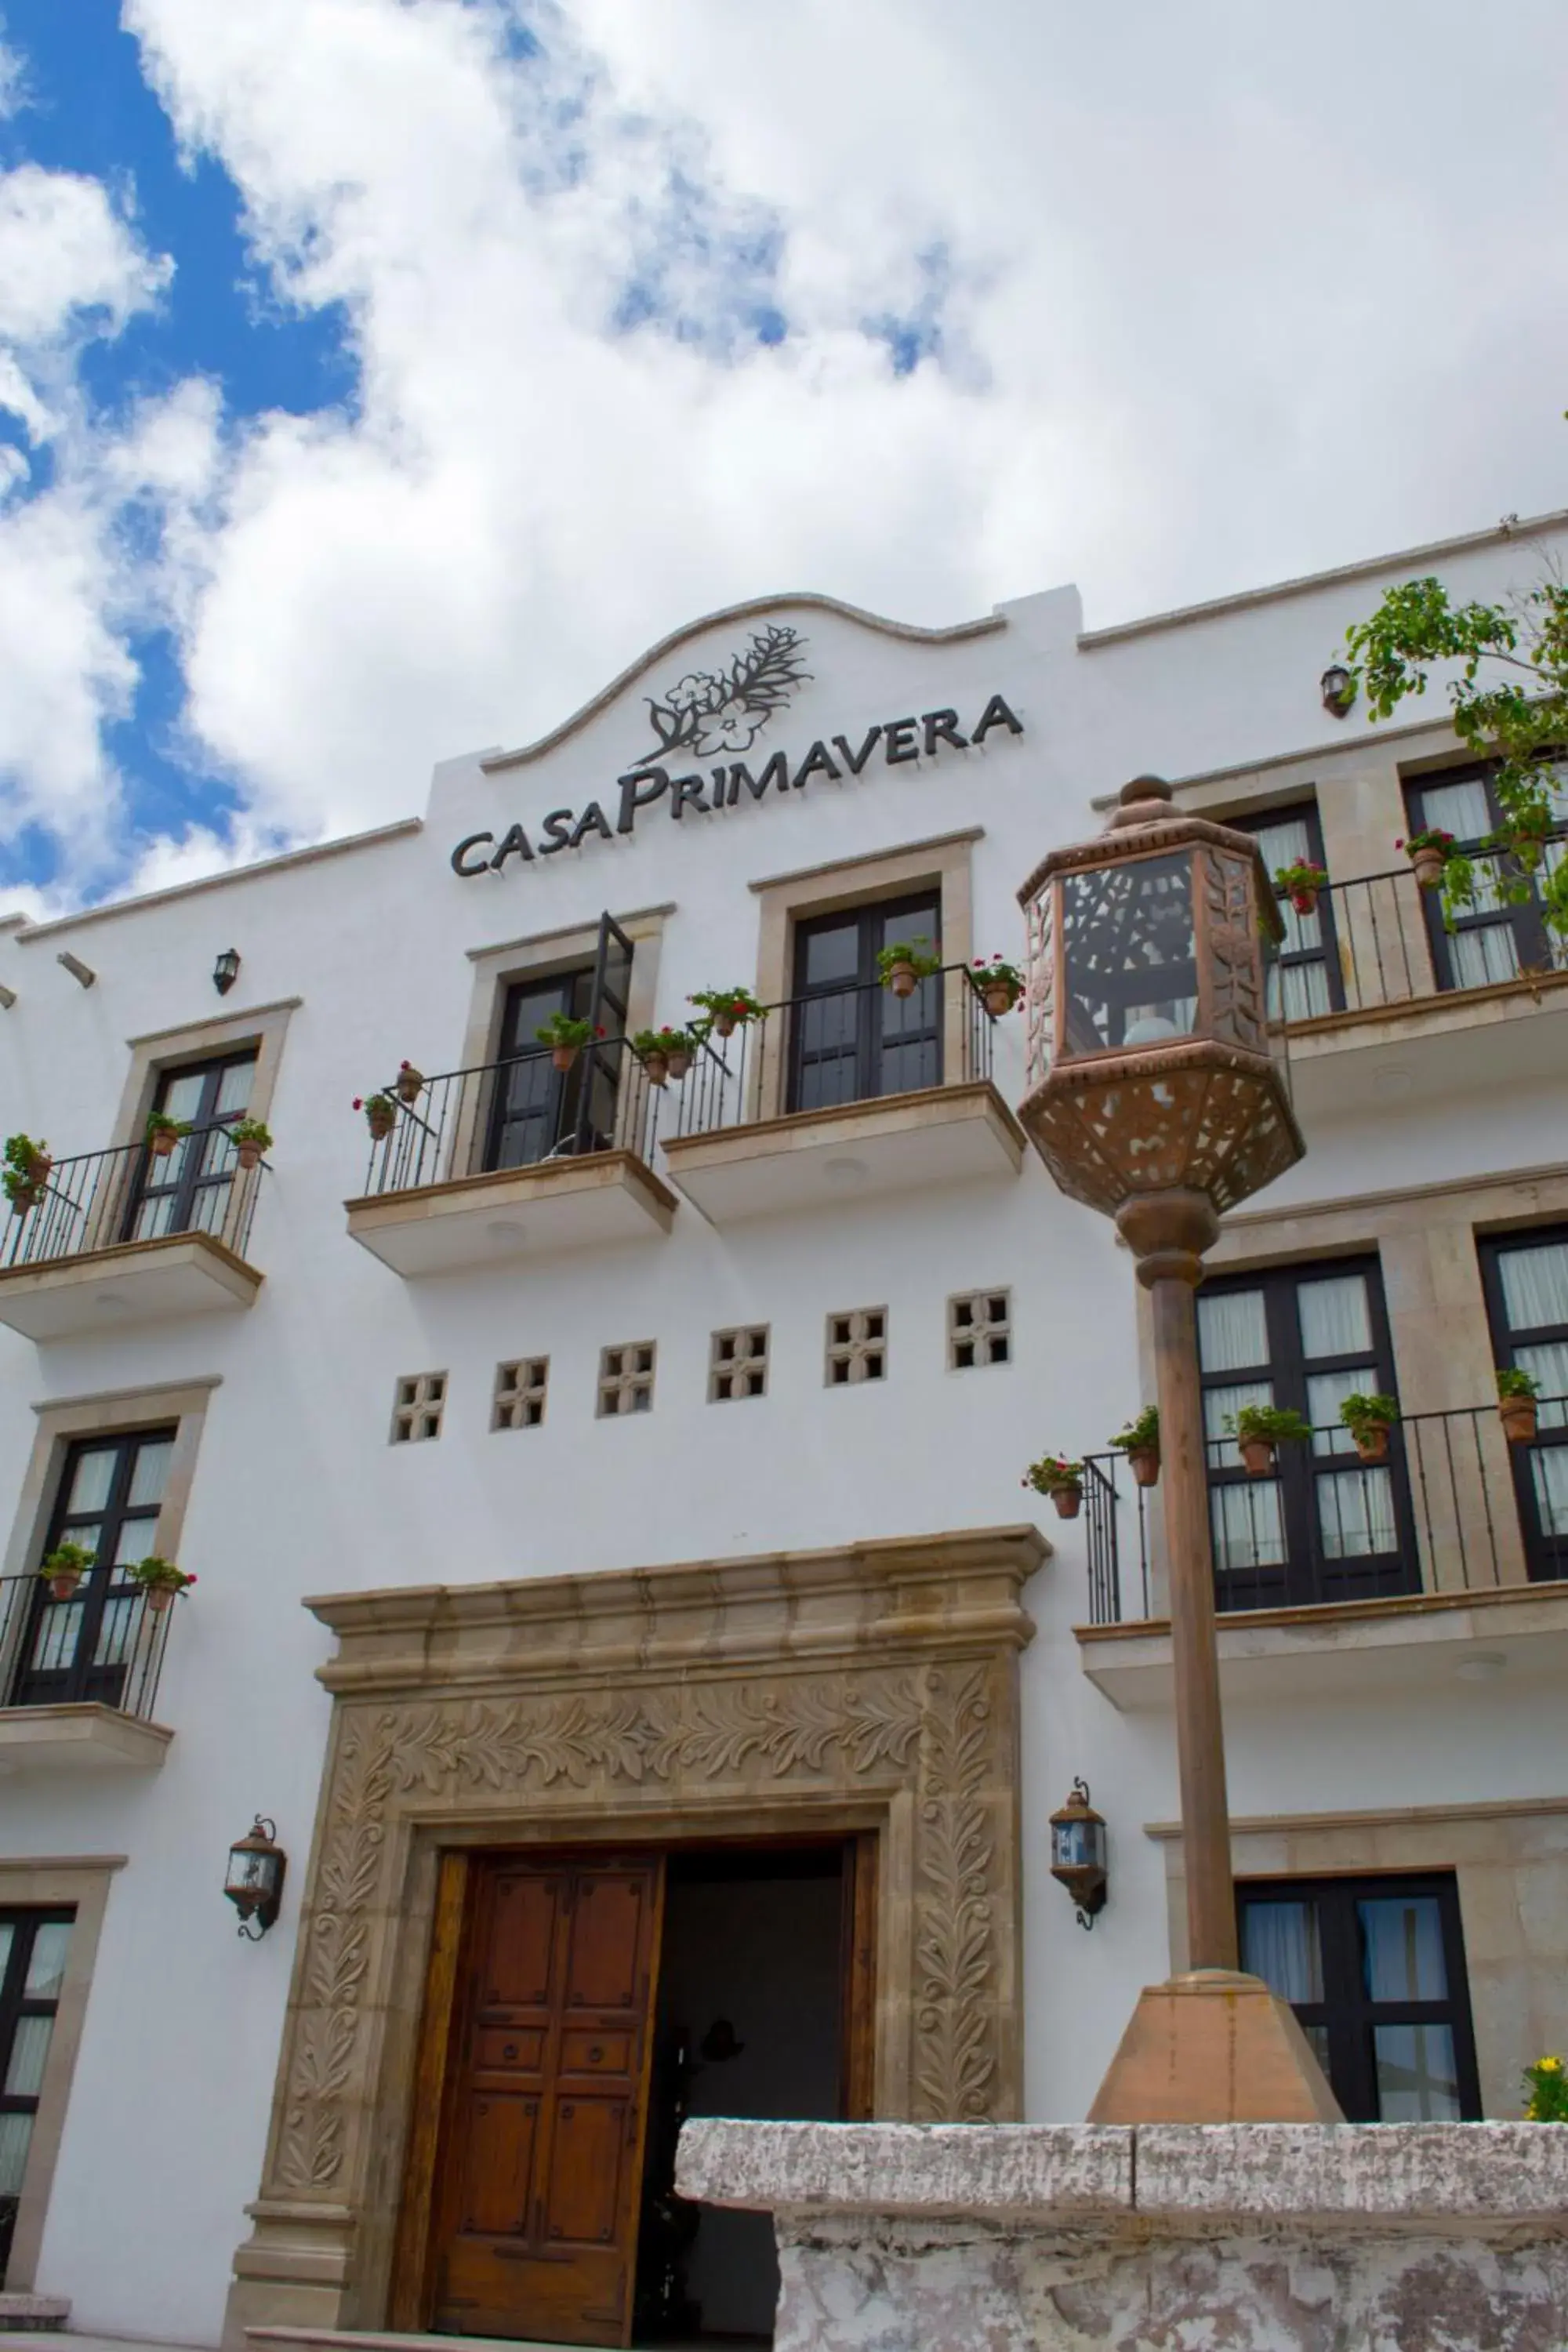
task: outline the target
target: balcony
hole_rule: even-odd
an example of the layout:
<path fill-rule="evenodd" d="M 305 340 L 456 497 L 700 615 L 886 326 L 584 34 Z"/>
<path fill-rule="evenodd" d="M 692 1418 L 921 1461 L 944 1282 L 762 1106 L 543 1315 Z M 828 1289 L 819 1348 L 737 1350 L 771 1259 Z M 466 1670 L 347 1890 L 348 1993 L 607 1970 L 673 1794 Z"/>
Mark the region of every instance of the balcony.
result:
<path fill-rule="evenodd" d="M 671 1180 L 718 1226 L 786 1211 L 800 1212 L 851 1199 L 1017 1177 L 1026 1139 L 992 1079 L 995 1021 L 966 966 L 954 964 L 924 980 L 903 1000 L 876 983 L 837 987 L 778 1003 L 725 1039 L 712 1034 L 663 1118 L 662 1150 Z"/>
<path fill-rule="evenodd" d="M 345 1204 L 350 1235 L 404 1278 L 420 1278 L 550 1258 L 565 1250 L 645 1241 L 668 1234 L 677 1202 L 649 1164 L 660 1095 L 626 1040 L 609 1039 L 588 1045 L 567 1072 L 556 1070 L 549 1048 L 531 1050 L 506 1060 L 385 1088 L 397 1106 L 392 1131 L 373 1142 L 363 1192 Z"/>
<path fill-rule="evenodd" d="M 1313 1442 L 1280 1447 L 1279 1477 L 1248 1479 L 1228 1441 L 1210 1444 L 1210 1495 L 1222 1689 L 1230 1702 L 1384 1694 L 1392 1688 L 1560 1675 L 1568 1665 L 1568 1400 L 1542 1400 L 1537 1439 L 1510 1445 L 1494 1405 L 1406 1415 L 1391 1433 L 1387 1465 L 1367 1469 L 1344 1454 L 1344 1430 L 1315 1431 Z M 1088 1460 L 1081 1525 L 1086 1544 L 1089 1622 L 1076 1628 L 1084 1673 L 1120 1710 L 1169 1706 L 1172 1646 L 1164 1598 L 1161 1496 L 1133 1485 L 1123 1456 L 1113 1453 Z"/>
<path fill-rule="evenodd" d="M 157 1611 L 140 1587 L 100 1567 L 88 1577 L 69 1601 L 56 1601 L 38 1575 L 0 1579 L 0 1775 L 47 1771 L 150 1771 L 161 1768 L 173 1733 L 152 1719 L 164 1656 L 179 1602 Z"/>
<path fill-rule="evenodd" d="M 1499 898 L 1499 886 L 1514 870 L 1505 853 L 1477 853 L 1471 857 L 1477 881 L 1476 905 L 1458 915 L 1452 933 L 1444 926 L 1440 894 L 1421 889 L 1407 861 L 1393 870 L 1328 884 L 1311 914 L 1302 916 L 1284 900 L 1285 938 L 1270 984 L 1270 1011 L 1286 1037 L 1297 1111 L 1330 1109 L 1341 1114 L 1413 1097 L 1449 1094 L 1510 1078 L 1547 1079 L 1562 1069 L 1568 1032 L 1568 943 L 1545 928 L 1537 897 L 1517 907 Z M 1507 1028 L 1506 1061 L 1500 1065 L 1500 1045 Z M 1554 861 L 1563 846 L 1553 842 L 1545 854 Z"/>
<path fill-rule="evenodd" d="M 38 1342 L 104 1334 L 130 1327 L 209 1313 L 240 1311 L 251 1306 L 264 1278 L 245 1258 L 266 1163 L 244 1167 L 224 1124 L 216 1122 L 182 1138 L 165 1159 L 156 1159 L 143 1143 L 53 1161 L 42 1193 L 23 1213 L 0 1208 L 0 1321 Z"/>

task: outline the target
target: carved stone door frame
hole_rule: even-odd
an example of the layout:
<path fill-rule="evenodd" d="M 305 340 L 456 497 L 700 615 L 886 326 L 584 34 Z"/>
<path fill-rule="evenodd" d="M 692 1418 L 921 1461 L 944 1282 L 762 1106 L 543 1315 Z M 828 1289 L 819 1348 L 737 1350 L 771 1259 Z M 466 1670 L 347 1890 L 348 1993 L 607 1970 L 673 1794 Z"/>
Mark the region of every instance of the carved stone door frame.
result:
<path fill-rule="evenodd" d="M 338 1655 L 320 1673 L 335 1701 L 263 2174 L 251 2237 L 237 2252 L 225 2344 L 243 2352 L 247 2326 L 375 2329 L 385 2323 L 440 1851 L 457 1846 L 760 1837 L 873 1829 L 879 1832 L 875 2113 L 885 2119 L 996 2121 L 1020 2113 L 1022 2055 L 1017 1654 L 1034 1633 L 1020 1594 L 1049 1549 L 1035 1527 L 1013 1527 L 640 1572 L 334 1595 L 307 1604 L 339 1637 Z"/>

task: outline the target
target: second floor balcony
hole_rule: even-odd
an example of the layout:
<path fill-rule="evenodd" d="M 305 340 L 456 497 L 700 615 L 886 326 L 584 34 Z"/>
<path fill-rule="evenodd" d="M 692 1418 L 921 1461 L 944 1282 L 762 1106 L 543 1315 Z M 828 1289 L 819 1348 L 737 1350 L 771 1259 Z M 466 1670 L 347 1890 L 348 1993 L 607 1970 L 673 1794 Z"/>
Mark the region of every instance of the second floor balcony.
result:
<path fill-rule="evenodd" d="M 243 1310 L 252 1304 L 263 1278 L 246 1255 L 267 1164 L 234 1141 L 225 1121 L 192 1125 L 162 1153 L 145 1142 L 85 1154 L 50 1159 L 38 1182 L 10 1203 L 0 1200 L 0 1320 L 38 1342 L 110 1333 L 118 1328 L 213 1312 Z"/>
<path fill-rule="evenodd" d="M 153 1718 L 167 1645 L 179 1606 L 169 1595 L 161 1607 L 121 1568 L 105 1562 L 90 1570 L 69 1597 L 58 1598 L 40 1574 L 0 1579 L 0 1772 L 153 1770 L 162 1765 L 172 1734 Z"/>

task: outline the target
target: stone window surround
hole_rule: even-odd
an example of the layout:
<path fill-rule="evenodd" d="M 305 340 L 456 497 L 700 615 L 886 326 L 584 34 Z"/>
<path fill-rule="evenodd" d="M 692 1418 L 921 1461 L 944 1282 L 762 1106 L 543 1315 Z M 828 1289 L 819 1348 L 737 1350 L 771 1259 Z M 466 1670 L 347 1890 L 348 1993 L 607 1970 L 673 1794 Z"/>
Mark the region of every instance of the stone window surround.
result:
<path fill-rule="evenodd" d="M 657 1374 L 657 1340 L 615 1343 L 600 1349 L 595 1392 L 595 1417 L 599 1419 L 627 1417 L 652 1411 Z M 637 1397 L 646 1391 L 647 1402 L 639 1407 Z"/>
<path fill-rule="evenodd" d="M 844 858 L 750 883 L 760 902 L 756 993 L 763 1004 L 780 1004 L 792 995 L 796 923 L 883 899 L 902 898 L 925 886 L 938 889 L 941 900 L 942 962 L 969 964 L 973 956 L 972 847 L 984 835 L 984 827 L 973 826 L 876 852 Z M 782 1116 L 785 1098 L 785 1056 L 759 1053 L 754 1058 L 748 1117 L 760 1122 Z M 959 984 L 944 983 L 943 1069 L 953 1074 L 962 1069 L 968 1008 Z"/>
<path fill-rule="evenodd" d="M 156 1523 L 153 1549 L 166 1557 L 176 1559 L 210 1393 L 222 1382 L 219 1374 L 76 1397 L 34 1402 L 38 1423 L 2 1568 L 6 1578 L 28 1575 L 39 1565 L 47 1525 L 68 1444 L 77 1437 L 109 1435 L 159 1422 L 175 1422 L 176 1433 L 163 1498 Z"/>
<path fill-rule="evenodd" d="M 1493 1403 L 1495 1355 L 1481 1278 L 1478 1240 L 1484 1234 L 1520 1232 L 1568 1220 L 1568 1171 L 1550 1166 L 1491 1176 L 1395 1188 L 1355 1197 L 1231 1213 L 1205 1263 L 1217 1275 L 1375 1253 L 1381 1265 L 1400 1402 L 1412 1413 Z M 1163 1512 L 1148 1517 L 1152 1613 L 1157 1620 L 1167 1613 Z M 1140 1366 L 1146 1395 L 1156 1391 L 1150 1294 L 1135 1286 Z M 1522 1546 L 1511 1520 L 1496 1528 L 1500 1580 L 1523 1586 L 1528 1580 Z M 1493 1470 L 1506 1490 L 1506 1441 L 1484 1422 L 1481 1442 L 1494 1448 Z"/>
<path fill-rule="evenodd" d="M 887 1380 L 889 1340 L 888 1307 L 882 1306 L 830 1312 L 825 1319 L 825 1385 L 830 1388 L 884 1383 Z M 869 1360 L 876 1358 L 879 1369 L 874 1376 L 868 1370 Z M 837 1326 L 847 1326 L 847 1336 L 841 1339 L 836 1336 Z M 844 1369 L 844 1380 L 836 1379 L 836 1370 Z M 873 1332 L 868 1327 L 874 1322 L 878 1328 Z"/>
<path fill-rule="evenodd" d="M 444 1369 L 398 1376 L 395 1382 L 394 1404 L 389 1429 L 389 1443 L 395 1444 L 432 1442 L 441 1437 L 449 1390 L 449 1375 Z M 433 1421 L 434 1427 L 424 1426 Z"/>
<path fill-rule="evenodd" d="M 1233 1861 L 1237 1879 L 1346 1876 L 1452 1870 L 1456 1874 L 1484 2114 L 1492 2120 L 1518 2120 L 1522 2105 L 1520 2074 L 1541 2053 L 1568 2045 L 1568 1797 L 1316 1814 L 1244 1817 L 1231 1822 Z M 1145 1834 L 1163 1847 L 1173 1971 L 1186 1967 L 1185 1877 L 1179 1823 L 1145 1824 Z"/>
<path fill-rule="evenodd" d="M 988 1368 L 996 1363 L 1009 1365 L 1015 1360 L 1010 1286 L 1002 1285 L 949 1296 L 946 1305 L 947 1348 L 946 1369 L 950 1372 Z M 958 1360 L 961 1349 L 971 1350 L 972 1361 L 964 1365 Z M 992 1352 L 997 1339 L 1004 1344 L 1000 1357 Z M 1000 1300 L 1002 1314 L 993 1315 L 992 1307 Z M 968 1320 L 963 1319 L 962 1310 L 969 1310 Z"/>
<path fill-rule="evenodd" d="M 113 1874 L 125 1865 L 124 1855 L 87 1855 L 0 1861 L 0 1906 L 27 1907 L 73 1906 L 75 1912 L 60 1992 L 19 2200 L 5 2283 L 7 2294 L 28 2292 L 34 2286 L 48 2203 L 102 1923 Z"/>
<path fill-rule="evenodd" d="M 710 1334 L 708 1402 L 746 1401 L 767 1396 L 771 1353 L 771 1326 L 751 1324 L 715 1330 Z M 760 1387 L 752 1388 L 752 1380 L 760 1381 Z M 723 1352 L 725 1343 L 729 1343 L 729 1354 Z"/>
<path fill-rule="evenodd" d="M 127 1040 L 132 1057 L 112 1129 L 111 1145 L 119 1149 L 141 1140 L 161 1077 L 171 1069 L 256 1045 L 257 1063 L 247 1115 L 264 1120 L 271 1108 L 289 1015 L 304 1000 L 293 997 Z"/>
<path fill-rule="evenodd" d="M 547 1402 L 550 1358 L 546 1355 L 504 1360 L 497 1364 L 493 1389 L 490 1430 L 494 1433 L 542 1426 Z"/>
<path fill-rule="evenodd" d="M 335 1700 L 260 2193 L 251 2238 L 237 2250 L 224 2343 L 243 2352 L 247 2326 L 370 2328 L 414 2324 L 405 2306 L 388 2311 L 440 1853 L 458 1847 L 879 1832 L 874 2112 L 920 2119 L 1008 2119 L 1020 2112 L 1021 2057 L 1018 1653 L 1034 1633 L 1020 1595 L 1050 1548 L 1032 1524 L 806 1552 L 481 1586 L 405 1588 L 317 1599 L 307 1604 L 338 1636 L 338 1655 L 319 1672 Z"/>

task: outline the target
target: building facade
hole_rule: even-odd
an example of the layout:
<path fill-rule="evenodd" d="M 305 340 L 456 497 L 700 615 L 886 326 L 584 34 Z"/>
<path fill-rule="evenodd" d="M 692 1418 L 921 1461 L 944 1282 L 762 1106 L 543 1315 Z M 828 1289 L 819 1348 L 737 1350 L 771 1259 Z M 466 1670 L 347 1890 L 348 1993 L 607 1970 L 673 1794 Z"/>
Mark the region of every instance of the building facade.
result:
<path fill-rule="evenodd" d="M 1435 569 L 1463 596 L 1526 588 L 1568 544 L 1560 516 L 1110 631 L 1086 632 L 1070 588 L 930 633 L 802 595 L 720 614 L 676 633 L 541 743 L 445 762 L 422 819 L 54 923 L 0 925 L 5 1118 L 52 1162 L 1 1243 L 0 2208 L 10 2290 L 69 2297 L 77 2327 L 238 2347 L 247 2328 L 436 2330 L 596 2342 L 768 2327 L 766 2228 L 671 2200 L 668 2160 L 682 2113 L 981 2120 L 1083 2115 L 1142 1987 L 1184 1958 L 1159 1503 L 1107 1442 L 1154 1393 L 1131 1263 L 1110 1224 L 1059 1195 L 1022 1139 L 1026 1020 L 986 1001 L 983 967 L 1024 954 L 1018 887 L 1047 849 L 1093 831 L 1129 776 L 1164 773 L 1183 807 L 1256 830 L 1269 870 L 1310 857 L 1331 879 L 1310 913 L 1289 911 L 1271 1003 L 1308 1156 L 1225 1224 L 1198 1306 L 1243 1958 L 1293 1998 L 1352 2116 L 1515 2116 L 1522 2065 L 1568 2039 L 1568 1803 L 1560 1696 L 1568 1611 L 1568 973 L 1537 908 L 1490 893 L 1449 933 L 1396 844 L 1425 824 L 1484 836 L 1489 790 L 1431 700 L 1407 726 L 1327 709 L 1320 676 L 1386 584 Z M 1049 1815 L 1081 1775 L 1109 1825 L 1109 1899 L 1086 1935 L 1049 1871 Z M 243 1942 L 222 1896 L 226 1850 L 260 1814 L 289 1859 L 277 1924 Z M 1226 1428 L 1247 1402 L 1295 1406 L 1316 1434 L 1250 1479 Z M 1338 1411 L 1356 1390 L 1398 1397 L 1387 1461 L 1363 1465 Z M 1019 1479 L 1042 1452 L 1086 1457 L 1084 1507 L 1067 1520 Z M 1542 1389 L 1535 1438 L 1510 1444 L 1499 1421 L 1494 1369 L 1514 1364 Z M 125 1571 L 151 1552 L 199 1579 L 163 1609 Z M 37 1572 L 63 1540 L 99 1562 L 64 1599 Z M 710 991 L 715 1023 L 670 1065 L 659 1040 Z M 909 993 L 884 984 L 897 946 L 918 953 Z M 272 1137 L 252 1167 L 232 1132 L 247 1118 Z M 537 1042 L 559 1015 L 574 1056 Z"/>

